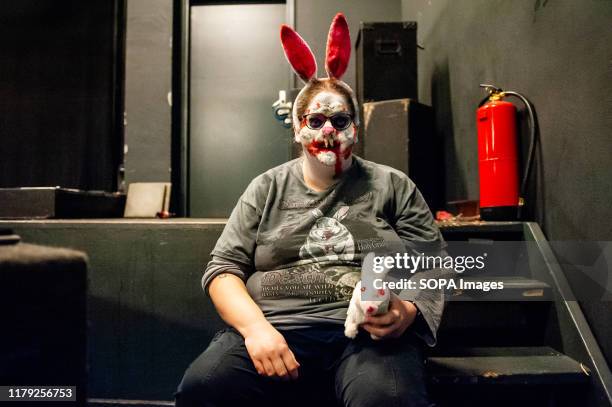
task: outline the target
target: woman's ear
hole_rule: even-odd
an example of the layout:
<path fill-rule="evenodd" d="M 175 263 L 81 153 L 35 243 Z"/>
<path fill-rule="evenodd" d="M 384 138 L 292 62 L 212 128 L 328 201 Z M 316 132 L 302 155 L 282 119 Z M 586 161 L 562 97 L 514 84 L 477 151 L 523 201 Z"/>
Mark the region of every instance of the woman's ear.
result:
<path fill-rule="evenodd" d="M 317 71 L 317 64 L 313 53 L 308 45 L 299 34 L 287 25 L 282 25 L 280 33 L 281 41 L 285 55 L 288 61 L 296 74 L 305 82 L 307 82 L 315 76 Z"/>
<path fill-rule="evenodd" d="M 333 20 L 328 35 L 325 67 L 329 78 L 340 79 L 344 74 L 348 66 L 351 52 L 351 42 L 348 24 L 345 17 L 342 13 L 338 13 Z"/>

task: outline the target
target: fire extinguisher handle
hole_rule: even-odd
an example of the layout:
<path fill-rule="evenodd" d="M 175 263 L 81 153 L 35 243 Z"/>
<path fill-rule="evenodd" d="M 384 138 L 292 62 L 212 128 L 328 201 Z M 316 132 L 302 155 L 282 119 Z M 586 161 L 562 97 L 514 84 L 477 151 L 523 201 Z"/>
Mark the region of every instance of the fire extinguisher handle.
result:
<path fill-rule="evenodd" d="M 501 88 L 497 88 L 496 86 L 488 84 L 480 84 L 479 86 L 486 89 L 488 93 L 488 95 L 482 99 L 478 105 L 478 107 L 480 107 L 484 105 L 493 95 L 498 95 L 503 96 L 503 91 Z"/>
<path fill-rule="evenodd" d="M 479 86 L 486 89 L 489 93 L 489 94 L 494 93 L 499 93 L 503 91 L 501 88 L 497 88 L 496 86 L 488 84 L 480 84 Z"/>

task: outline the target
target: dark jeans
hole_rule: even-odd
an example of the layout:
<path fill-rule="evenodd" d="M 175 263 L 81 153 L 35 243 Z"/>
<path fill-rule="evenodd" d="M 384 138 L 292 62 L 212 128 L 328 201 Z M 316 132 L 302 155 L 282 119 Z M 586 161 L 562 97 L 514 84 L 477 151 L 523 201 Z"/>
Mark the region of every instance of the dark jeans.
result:
<path fill-rule="evenodd" d="M 425 385 L 423 349 L 420 340 L 409 331 L 400 338 L 374 342 L 364 331 L 353 341 L 343 336 L 343 326 L 325 328 L 315 328 L 281 331 L 300 364 L 298 380 L 288 381 L 262 376 L 257 373 L 248 355 L 242 336 L 231 327 L 218 332 L 208 347 L 188 368 L 175 394 L 176 407 L 263 406 L 309 406 L 320 407 L 337 405 L 362 407 L 429 406 Z"/>

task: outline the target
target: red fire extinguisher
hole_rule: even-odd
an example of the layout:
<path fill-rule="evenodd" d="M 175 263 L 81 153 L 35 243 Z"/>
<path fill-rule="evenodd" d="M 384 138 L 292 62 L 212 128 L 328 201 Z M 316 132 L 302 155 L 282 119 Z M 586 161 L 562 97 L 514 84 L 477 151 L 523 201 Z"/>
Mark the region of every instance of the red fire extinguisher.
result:
<path fill-rule="evenodd" d="M 480 215 L 482 220 L 515 220 L 521 218 L 521 210 L 523 206 L 526 186 L 533 158 L 537 127 L 535 111 L 532 104 L 522 95 L 516 92 L 503 90 L 492 85 L 482 84 L 480 86 L 487 89 L 489 95 L 481 101 L 476 113 L 478 140 L 479 176 L 480 180 Z M 512 103 L 502 100 L 510 95 L 519 98 L 526 106 L 530 121 L 530 132 L 531 138 L 522 180 L 519 187 L 519 165 L 517 120 L 516 107 Z"/>

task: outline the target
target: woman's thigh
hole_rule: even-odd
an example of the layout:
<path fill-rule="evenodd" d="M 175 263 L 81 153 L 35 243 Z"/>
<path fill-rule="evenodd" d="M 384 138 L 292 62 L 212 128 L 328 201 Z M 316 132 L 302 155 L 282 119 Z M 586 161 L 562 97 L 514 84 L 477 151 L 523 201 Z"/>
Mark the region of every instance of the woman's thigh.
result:
<path fill-rule="evenodd" d="M 236 332 L 230 329 L 226 329 L 217 333 L 207 349 L 192 362 L 186 371 L 175 394 L 176 403 L 177 407 L 248 405 L 257 405 L 259 400 L 263 400 L 270 390 L 271 379 L 260 376 L 255 369 L 249 357 L 242 337 Z"/>
<path fill-rule="evenodd" d="M 326 378 L 325 370 L 313 361 L 301 360 L 300 377 L 297 381 L 288 381 L 262 376 L 257 373 L 245 347 L 243 337 L 233 329 L 229 328 L 218 333 L 207 348 L 188 368 L 175 394 L 176 407 L 200 407 L 239 406 L 243 405 L 252 407 L 261 406 L 309 406 L 316 405 L 320 407 L 327 406 L 327 402 L 334 402 L 333 393 L 332 378 Z M 318 359 L 322 359 L 327 347 L 308 341 L 308 337 L 289 332 L 284 332 L 289 345 L 298 355 L 316 355 Z M 329 388 L 324 385 L 330 383 Z M 317 355 L 315 349 L 319 350 Z"/>
<path fill-rule="evenodd" d="M 397 339 L 374 341 L 369 336 L 362 334 L 348 345 L 338 365 L 335 376 L 336 398 L 345 406 L 357 406 L 361 407 L 374 406 L 429 406 L 427 394 L 424 367 L 424 354 L 420 340 L 411 333 L 407 334 Z"/>

